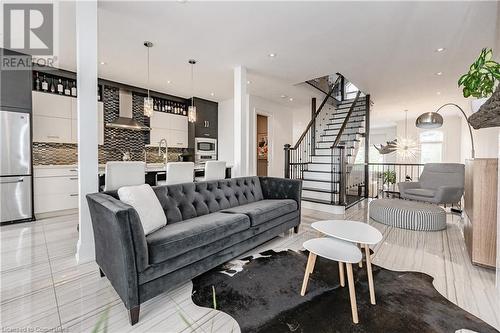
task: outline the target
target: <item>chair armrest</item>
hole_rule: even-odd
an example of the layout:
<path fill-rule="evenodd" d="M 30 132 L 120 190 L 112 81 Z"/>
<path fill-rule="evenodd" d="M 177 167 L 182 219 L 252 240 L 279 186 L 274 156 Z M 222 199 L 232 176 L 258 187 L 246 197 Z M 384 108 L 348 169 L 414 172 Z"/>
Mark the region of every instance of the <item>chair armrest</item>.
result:
<path fill-rule="evenodd" d="M 421 187 L 419 182 L 399 182 L 398 185 L 399 190 L 401 194 L 404 194 L 405 190 L 419 188 Z"/>
<path fill-rule="evenodd" d="M 464 188 L 462 187 L 450 186 L 440 186 L 437 190 L 435 195 L 435 199 L 437 203 L 446 204 L 454 204 L 459 202 L 464 192 Z"/>
<path fill-rule="evenodd" d="M 143 228 L 137 213 L 132 207 L 106 194 L 97 193 L 87 195 L 87 201 L 89 205 L 94 235 L 96 262 L 109 280 L 123 301 L 125 306 L 129 309 L 139 304 L 138 287 L 138 273 L 146 268 L 148 264 L 148 250 Z"/>
<path fill-rule="evenodd" d="M 301 202 L 302 182 L 301 180 L 283 178 L 267 177 L 259 177 L 262 191 L 263 195 L 265 199 L 292 199 L 296 201 L 300 211 Z"/>

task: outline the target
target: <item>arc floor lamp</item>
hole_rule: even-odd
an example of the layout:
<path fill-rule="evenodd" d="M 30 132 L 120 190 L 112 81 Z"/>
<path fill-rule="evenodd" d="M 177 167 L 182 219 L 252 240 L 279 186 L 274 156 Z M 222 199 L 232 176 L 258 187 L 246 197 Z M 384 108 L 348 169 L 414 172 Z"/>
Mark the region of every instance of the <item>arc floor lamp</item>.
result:
<path fill-rule="evenodd" d="M 473 136 L 472 129 L 470 125 L 467 120 L 467 116 L 461 107 L 454 103 L 447 103 L 438 108 L 435 112 L 427 112 L 420 115 L 416 120 L 415 124 L 417 128 L 428 129 L 440 128 L 443 124 L 443 118 L 438 112 L 445 107 L 449 106 L 453 106 L 459 109 L 464 117 L 468 126 L 469 130 L 472 148 L 471 153 L 471 158 L 474 159 L 475 155 L 474 141 Z"/>

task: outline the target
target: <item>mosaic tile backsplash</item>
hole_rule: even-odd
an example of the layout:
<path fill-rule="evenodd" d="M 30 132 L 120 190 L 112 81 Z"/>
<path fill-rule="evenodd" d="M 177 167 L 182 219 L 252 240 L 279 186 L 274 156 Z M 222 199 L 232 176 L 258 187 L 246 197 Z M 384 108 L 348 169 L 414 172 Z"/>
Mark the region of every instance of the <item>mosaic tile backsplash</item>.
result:
<path fill-rule="evenodd" d="M 146 160 L 147 163 L 159 163 L 163 162 L 162 157 L 158 155 L 158 147 L 146 147 L 145 144 L 148 140 L 148 135 L 146 132 L 134 131 L 104 127 L 104 145 L 100 146 L 98 150 L 100 164 L 104 164 L 108 161 L 117 161 L 122 160 L 124 151 L 130 151 L 131 159 L 137 161 L 142 161 Z M 61 165 L 76 164 L 78 157 L 77 144 L 55 143 L 47 143 L 33 142 L 33 165 Z M 119 116 L 119 89 L 112 87 L 105 87 L 103 92 L 104 114 L 104 123 L 112 121 Z M 133 95 L 133 118 L 142 123 L 149 125 L 149 119 L 143 115 L 143 96 L 137 95 Z M 186 151 L 180 148 L 168 148 L 168 161 L 179 161 L 179 156 Z M 166 148 L 162 148 L 163 153 Z"/>
<path fill-rule="evenodd" d="M 76 144 L 46 143 L 33 143 L 33 165 L 68 165 L 77 164 L 78 154 Z M 146 160 L 147 163 L 163 163 L 162 157 L 158 155 L 158 147 L 145 147 L 145 150 L 139 152 L 131 150 L 131 158 L 135 161 L 142 161 Z M 115 159 L 110 159 L 106 153 L 103 146 L 99 146 L 98 155 L 99 153 L 99 164 L 104 164 L 108 161 L 122 160 L 122 155 Z M 183 149 L 177 148 L 168 148 L 168 161 L 170 162 L 179 160 L 179 156 L 183 153 Z M 162 148 L 162 153 L 165 153 L 165 148 Z"/>

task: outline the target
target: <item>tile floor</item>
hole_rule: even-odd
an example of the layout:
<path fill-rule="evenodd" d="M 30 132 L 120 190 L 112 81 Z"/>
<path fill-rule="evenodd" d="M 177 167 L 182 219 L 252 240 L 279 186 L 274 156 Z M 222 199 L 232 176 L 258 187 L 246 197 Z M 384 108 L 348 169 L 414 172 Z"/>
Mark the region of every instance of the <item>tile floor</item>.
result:
<path fill-rule="evenodd" d="M 190 296 L 192 284 L 188 282 L 170 292 L 161 295 L 141 305 L 140 322 L 133 327 L 128 324 L 127 312 L 121 301 L 105 277 L 100 279 L 96 263 L 76 265 L 75 251 L 78 234 L 76 230 L 77 214 L 41 220 L 37 222 L 0 227 L 0 298 L 1 302 L 0 325 L 1 329 L 28 328 L 40 331 L 47 330 L 63 330 L 73 332 L 89 332 L 103 315 L 107 312 L 109 332 L 240 332 L 237 323 L 227 314 L 210 309 L 198 307 L 192 303 Z M 369 221 L 384 234 L 383 241 L 374 248 L 373 262 L 388 269 L 405 271 L 409 270 L 423 272 L 433 276 L 436 289 L 450 300 L 500 330 L 500 293 L 495 287 L 495 272 L 491 270 L 471 265 L 464 244 L 460 217 L 448 213 L 448 229 L 442 232 L 419 232 L 402 230 Z M 344 216 L 337 216 L 322 212 L 304 209 L 300 234 L 286 233 L 244 255 L 261 252 L 267 249 L 301 249 L 303 241 L 318 236 L 309 226 L 314 221 L 331 218 L 367 221 L 367 203 L 363 202 L 345 212 Z"/>

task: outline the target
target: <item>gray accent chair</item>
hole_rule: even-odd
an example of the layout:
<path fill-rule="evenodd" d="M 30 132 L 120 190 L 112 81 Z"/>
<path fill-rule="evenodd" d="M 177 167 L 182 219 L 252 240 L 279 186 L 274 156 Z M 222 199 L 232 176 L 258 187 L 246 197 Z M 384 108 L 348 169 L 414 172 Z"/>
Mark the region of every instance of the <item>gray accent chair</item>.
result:
<path fill-rule="evenodd" d="M 429 163 L 424 166 L 423 171 L 418 182 L 402 182 L 398 183 L 401 198 L 437 204 L 455 204 L 459 203 L 464 192 L 465 165 L 456 163 Z"/>
<path fill-rule="evenodd" d="M 245 177 L 231 179 L 153 187 L 167 218 L 167 225 L 149 235 L 145 235 L 138 215 L 134 208 L 120 201 L 116 191 L 103 192 L 87 195 L 94 233 L 96 261 L 100 269 L 101 277 L 106 276 L 128 310 L 131 326 L 138 322 L 139 316 L 140 304 L 242 254 L 292 228 L 297 233 L 300 219 L 302 182 L 298 180 L 263 177 Z"/>

